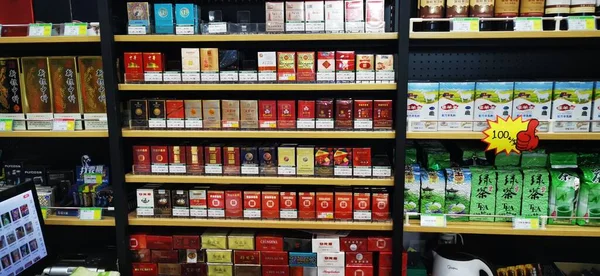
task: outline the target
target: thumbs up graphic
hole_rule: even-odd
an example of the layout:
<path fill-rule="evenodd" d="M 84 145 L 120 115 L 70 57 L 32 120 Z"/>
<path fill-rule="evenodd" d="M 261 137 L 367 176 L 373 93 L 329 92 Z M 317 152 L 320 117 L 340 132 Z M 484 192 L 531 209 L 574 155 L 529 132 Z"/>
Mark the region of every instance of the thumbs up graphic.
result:
<path fill-rule="evenodd" d="M 536 129 L 540 122 L 536 119 L 531 119 L 528 124 L 527 129 L 523 131 L 520 131 L 517 135 L 517 141 L 516 148 L 520 151 L 529 151 L 534 149 L 537 147 L 539 140 L 538 136 L 535 133 Z"/>

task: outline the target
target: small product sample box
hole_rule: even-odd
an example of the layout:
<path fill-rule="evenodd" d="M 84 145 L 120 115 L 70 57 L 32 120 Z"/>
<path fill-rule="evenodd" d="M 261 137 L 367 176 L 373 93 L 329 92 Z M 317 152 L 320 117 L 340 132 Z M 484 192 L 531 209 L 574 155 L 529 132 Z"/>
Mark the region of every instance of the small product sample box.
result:
<path fill-rule="evenodd" d="M 438 131 L 472 131 L 473 129 L 474 98 L 475 94 L 475 83 L 471 82 L 450 82 L 446 83 L 440 83 L 439 94 L 439 114 Z"/>
<path fill-rule="evenodd" d="M 361 129 L 366 129 L 370 130 L 373 129 L 373 100 L 354 100 L 354 130 Z"/>
<path fill-rule="evenodd" d="M 514 82 L 478 82 L 475 89 L 474 120 L 475 121 L 473 129 L 475 131 L 482 131 L 488 128 L 487 120 L 495 121 L 497 117 L 506 118 L 512 114 L 513 102 Z"/>
<path fill-rule="evenodd" d="M 275 191 L 262 191 L 262 195 L 261 218 L 264 219 L 280 219 L 279 205 L 280 207 L 279 198 L 279 192 Z"/>
<path fill-rule="evenodd" d="M 175 8 L 176 34 L 185 34 L 190 35 L 199 33 L 199 29 L 200 25 L 199 22 L 200 12 L 198 6 L 194 4 L 182 3 L 183 4 L 176 3 Z"/>
<path fill-rule="evenodd" d="M 372 148 L 352 148 L 353 162 L 353 177 L 371 177 L 372 175 L 371 149 Z"/>
<path fill-rule="evenodd" d="M 280 194 L 280 219 L 291 219 L 295 220 L 298 218 L 297 197 L 297 192 L 293 191 L 286 192 L 282 191 Z"/>
<path fill-rule="evenodd" d="M 240 100 L 240 125 L 241 129 L 258 129 L 259 125 L 258 114 L 258 100 Z"/>
<path fill-rule="evenodd" d="M 240 175 L 240 166 L 241 168 L 240 159 L 240 148 L 238 147 L 223 147 L 224 166 L 223 170 L 223 174 L 226 175 Z"/>
<path fill-rule="evenodd" d="M 316 108 L 316 129 L 334 129 L 334 110 L 333 99 L 320 99 L 315 102 Z"/>
<path fill-rule="evenodd" d="M 552 103 L 553 82 L 515 82 L 514 95 L 512 114 L 512 118 L 514 119 L 521 116 L 523 120 L 536 119 L 540 122 L 536 131 L 543 132 L 548 132 L 550 123 Z"/>
<path fill-rule="evenodd" d="M 240 147 L 241 163 L 241 175 L 259 175 L 259 168 L 258 151 L 258 147 Z"/>
<path fill-rule="evenodd" d="M 352 177 L 353 173 L 353 167 L 352 148 L 335 148 L 333 156 L 334 164 L 334 177 Z"/>
<path fill-rule="evenodd" d="M 353 129 L 353 103 L 352 99 L 337 99 L 335 108 L 336 112 L 335 121 L 335 129 Z"/>
<path fill-rule="evenodd" d="M 136 212 L 137 216 L 145 216 L 154 217 L 154 189 L 147 187 L 143 187 L 136 190 L 137 206 Z"/>
<path fill-rule="evenodd" d="M 275 100 L 259 100 L 258 104 L 259 106 L 259 129 L 277 129 L 277 105 Z"/>
<path fill-rule="evenodd" d="M 316 217 L 316 211 L 315 207 L 316 201 L 315 196 L 315 192 L 298 192 L 298 198 L 300 203 L 298 209 L 299 207 L 298 218 L 301 220 L 314 220 Z"/>
<path fill-rule="evenodd" d="M 168 166 L 170 174 L 186 174 L 186 146 L 169 146 L 169 162 Z"/>
<path fill-rule="evenodd" d="M 410 131 L 437 131 L 439 88 L 439 83 L 408 83 L 407 117 L 409 122 L 408 127 Z"/>
<path fill-rule="evenodd" d="M 305 32 L 305 20 L 304 1 L 285 1 L 285 32 Z"/>
<path fill-rule="evenodd" d="M 244 203 L 243 218 L 246 219 L 261 219 L 261 212 L 262 196 L 260 191 L 244 191 L 243 194 L 243 205 Z"/>
<path fill-rule="evenodd" d="M 202 104 L 203 118 L 203 127 L 209 129 L 221 129 L 221 105 L 220 100 L 203 100 Z"/>
<path fill-rule="evenodd" d="M 278 113 L 277 117 L 278 121 L 277 124 L 279 129 L 295 129 L 296 125 L 296 102 L 293 100 L 277 100 L 277 107 Z"/>
<path fill-rule="evenodd" d="M 144 81 L 144 77 L 143 54 L 140 52 L 125 52 L 124 55 L 124 62 L 125 72 L 124 76 L 125 80 L 125 83 L 140 83 Z"/>
<path fill-rule="evenodd" d="M 127 2 L 128 26 L 128 34 L 145 34 L 150 33 L 151 29 L 150 18 L 150 7 L 148 2 Z"/>
<path fill-rule="evenodd" d="M 222 128 L 230 130 L 233 129 L 240 129 L 240 100 L 222 100 Z"/>
<path fill-rule="evenodd" d="M 149 117 L 148 125 L 150 129 L 165 129 L 167 125 L 166 122 L 166 100 L 148 100 L 148 108 L 149 106 L 148 119 Z"/>
<path fill-rule="evenodd" d="M 296 176 L 296 144 L 283 144 L 278 147 L 278 175 L 283 176 Z"/>
<path fill-rule="evenodd" d="M 588 132 L 590 128 L 590 120 L 591 116 L 590 111 L 592 108 L 593 82 L 556 82 L 554 87 L 552 111 L 553 126 L 551 131 L 558 132 Z"/>
<path fill-rule="evenodd" d="M 316 214 L 317 220 L 334 220 L 334 212 L 335 206 L 334 197 L 334 193 L 330 191 L 318 191 L 316 194 L 316 207 L 317 205 Z M 315 247 L 313 239 L 313 251 Z"/>
<path fill-rule="evenodd" d="M 151 159 L 152 157 L 151 166 L 151 172 L 154 174 L 167 174 L 168 172 L 168 163 L 169 159 L 168 146 L 151 146 Z"/>

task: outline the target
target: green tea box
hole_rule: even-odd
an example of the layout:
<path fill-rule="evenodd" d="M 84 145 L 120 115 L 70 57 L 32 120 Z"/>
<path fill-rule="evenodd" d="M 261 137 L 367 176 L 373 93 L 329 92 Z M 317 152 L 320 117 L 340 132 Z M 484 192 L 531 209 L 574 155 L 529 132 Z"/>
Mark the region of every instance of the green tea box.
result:
<path fill-rule="evenodd" d="M 498 117 L 506 118 L 512 114 L 514 82 L 477 82 L 475 89 L 474 120 L 475 122 L 473 127 L 473 131 L 482 131 L 488 128 L 487 120 L 494 120 Z"/>
<path fill-rule="evenodd" d="M 552 101 L 553 82 L 516 82 L 514 90 L 514 100 L 513 105 L 512 118 L 516 118 L 520 116 L 525 120 L 534 119 L 539 119 L 539 124 L 536 131 L 540 132 L 549 132 L 549 122 L 551 113 Z"/>
<path fill-rule="evenodd" d="M 451 216 L 454 214 L 469 214 L 469 210 L 471 195 L 471 171 L 467 168 L 446 168 L 447 181 L 446 186 L 445 211 L 450 215 L 446 217 L 448 221 L 467 221 L 470 219 L 466 216 Z"/>
<path fill-rule="evenodd" d="M 438 110 L 439 88 L 439 83 L 408 83 L 407 107 L 408 131 L 437 131 Z"/>
<path fill-rule="evenodd" d="M 521 211 L 521 216 L 528 217 L 538 217 L 543 215 L 547 215 L 548 205 L 548 192 L 550 184 L 550 176 L 548 171 L 543 168 L 536 169 L 523 169 L 523 193 Z"/>
<path fill-rule="evenodd" d="M 503 216 L 517 216 L 521 214 L 522 193 L 523 181 L 523 175 L 519 169 L 501 169 L 497 171 L 497 181 L 496 204 L 496 215 Z M 496 217 L 494 221 L 512 221 L 512 218 L 508 217 Z"/>
<path fill-rule="evenodd" d="M 444 209 L 446 180 L 445 175 L 443 170 L 426 170 L 422 168 L 420 172 L 421 182 L 421 199 L 420 214 L 443 214 Z"/>
<path fill-rule="evenodd" d="M 580 183 L 580 179 L 575 172 L 567 170 L 551 170 L 549 201 L 549 224 L 575 224 L 575 219 L 572 218 L 575 214 Z"/>
<path fill-rule="evenodd" d="M 555 82 L 555 86 L 553 94 L 553 107 L 552 114 L 553 124 L 552 131 L 557 132 L 588 132 L 590 129 L 590 123 L 592 106 L 593 82 Z"/>
<path fill-rule="evenodd" d="M 581 218 L 577 218 L 577 225 L 600 225 L 600 167 L 581 167 L 583 181 L 579 195 L 579 199 L 577 205 L 577 211 L 576 216 Z"/>
<path fill-rule="evenodd" d="M 496 171 L 488 167 L 470 167 L 472 179 L 471 180 L 471 191 L 470 214 L 473 215 L 495 215 L 495 199 L 497 179 Z M 468 218 L 471 221 L 488 221 L 493 222 L 495 217 L 484 217 L 472 216 Z"/>
<path fill-rule="evenodd" d="M 419 212 L 420 189 L 421 189 L 420 167 L 417 164 L 405 165 L 405 177 L 404 200 L 404 212 Z"/>

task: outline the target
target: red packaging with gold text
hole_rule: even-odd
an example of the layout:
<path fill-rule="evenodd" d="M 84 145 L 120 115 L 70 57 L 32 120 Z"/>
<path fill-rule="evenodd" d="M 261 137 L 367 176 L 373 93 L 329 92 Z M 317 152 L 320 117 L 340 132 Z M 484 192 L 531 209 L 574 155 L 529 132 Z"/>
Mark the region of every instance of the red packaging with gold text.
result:
<path fill-rule="evenodd" d="M 335 113 L 336 111 L 335 122 L 335 129 L 353 129 L 353 103 L 352 99 L 337 99 L 336 102 Z"/>
<path fill-rule="evenodd" d="M 316 78 L 315 69 L 315 52 L 297 52 L 297 82 L 314 82 Z"/>
<path fill-rule="evenodd" d="M 392 100 L 374 100 L 373 117 L 373 125 L 374 129 L 392 129 L 392 122 L 393 124 L 392 115 Z"/>
<path fill-rule="evenodd" d="M 132 263 L 133 272 L 133 276 L 156 276 L 158 275 L 158 271 L 157 264 L 153 263 Z"/>
<path fill-rule="evenodd" d="M 172 250 L 173 248 L 173 240 L 172 236 L 165 236 L 147 235 L 146 238 L 147 245 L 148 249 L 157 250 Z"/>
<path fill-rule="evenodd" d="M 392 238 L 390 237 L 370 237 L 372 236 L 368 237 L 368 251 L 373 252 L 391 252 L 392 250 Z"/>
<path fill-rule="evenodd" d="M 263 265 L 262 268 L 262 276 L 289 276 L 289 266 L 287 265 Z"/>
<path fill-rule="evenodd" d="M 277 103 L 278 116 L 278 120 L 277 125 L 279 129 L 296 129 L 296 108 L 295 104 L 296 104 L 294 100 L 278 100 Z"/>
<path fill-rule="evenodd" d="M 308 119 L 310 120 L 314 120 L 315 118 L 315 101 L 313 100 L 298 100 L 298 120 Z"/>
<path fill-rule="evenodd" d="M 234 264 L 236 265 L 245 264 L 260 265 L 261 256 L 261 252 L 259 251 L 234 250 Z"/>
<path fill-rule="evenodd" d="M 266 265 L 287 265 L 288 263 L 288 252 L 284 251 L 261 251 L 261 263 L 263 266 Z"/>
<path fill-rule="evenodd" d="M 284 245 L 283 237 L 278 235 L 262 235 L 260 234 L 256 236 L 256 250 L 259 251 L 283 251 Z"/>
<path fill-rule="evenodd" d="M 341 251 L 348 252 L 352 252 L 361 251 L 363 252 L 368 250 L 368 240 L 367 238 L 357 237 L 341 237 L 340 239 L 340 243 Z"/>
<path fill-rule="evenodd" d="M 346 266 L 345 269 L 345 275 L 353 275 L 368 276 L 372 276 L 374 275 L 373 266 L 356 266 L 352 265 L 354 266 Z"/>
<path fill-rule="evenodd" d="M 157 263 L 177 263 L 179 258 L 178 251 L 176 250 L 152 250 L 151 253 L 151 258 L 152 262 Z"/>
<path fill-rule="evenodd" d="M 296 71 L 295 59 L 296 52 L 277 52 L 277 78 L 279 82 L 296 81 Z"/>
<path fill-rule="evenodd" d="M 185 165 L 186 159 L 186 147 L 184 146 L 169 146 L 169 164 L 173 165 L 174 164 L 181 164 Z"/>
<path fill-rule="evenodd" d="M 125 79 L 125 83 L 132 82 L 144 82 L 144 75 L 143 56 L 141 52 L 125 52 L 124 55 Z"/>
<path fill-rule="evenodd" d="M 277 112 L 276 101 L 272 100 L 259 100 L 259 127 L 262 129 L 277 129 Z"/>
<path fill-rule="evenodd" d="M 372 221 L 387 221 L 391 219 L 390 213 L 389 194 L 389 190 L 385 188 L 372 188 Z"/>
<path fill-rule="evenodd" d="M 183 120 L 185 117 L 184 101 L 182 100 L 166 100 L 166 116 L 167 120 L 170 119 L 178 119 Z"/>
<path fill-rule="evenodd" d="M 144 52 L 143 55 L 144 72 L 163 72 L 164 70 L 164 56 L 160 53 L 152 53 Z"/>
<path fill-rule="evenodd" d="M 224 166 L 223 171 L 224 175 L 240 175 L 240 169 L 241 165 L 240 156 L 240 151 L 239 147 L 223 147 Z"/>
<path fill-rule="evenodd" d="M 262 210 L 261 215 L 262 219 L 279 219 L 279 193 L 276 191 L 262 191 Z"/>
<path fill-rule="evenodd" d="M 168 155 L 168 147 L 166 146 L 152 146 L 151 148 L 152 164 L 162 164 L 166 165 L 167 164 L 169 160 Z"/>
<path fill-rule="evenodd" d="M 148 146 L 133 146 L 133 151 L 134 155 L 133 159 L 134 173 L 149 173 L 151 172 L 151 168 L 150 147 Z"/>
<path fill-rule="evenodd" d="M 261 219 L 261 191 L 244 191 L 243 194 L 244 204 L 244 208 L 243 215 L 244 219 Z"/>
<path fill-rule="evenodd" d="M 186 170 L 188 174 L 192 174 L 199 175 L 204 173 L 204 148 L 201 146 L 186 146 L 186 151 L 187 165 Z"/>
<path fill-rule="evenodd" d="M 225 198 L 224 191 L 214 190 L 208 190 L 207 193 L 208 218 L 225 218 Z"/>
<path fill-rule="evenodd" d="M 314 192 L 298 192 L 298 218 L 302 220 L 314 220 L 316 217 L 316 212 L 315 205 L 316 201 Z"/>
<path fill-rule="evenodd" d="M 173 237 L 174 249 L 200 249 L 200 237 L 197 235 L 174 235 Z"/>
<path fill-rule="evenodd" d="M 325 192 L 321 191 L 316 193 L 316 214 L 317 220 L 334 220 L 334 208 L 335 204 L 334 199 L 334 193 L 325 191 Z"/>
<path fill-rule="evenodd" d="M 346 252 L 345 254 L 345 258 L 346 266 L 373 266 L 374 264 L 373 252 L 368 252 L 362 251 L 364 252 Z"/>
<path fill-rule="evenodd" d="M 280 192 L 280 218 L 283 219 L 294 219 L 294 220 L 298 218 L 297 198 L 297 194 L 294 190 L 289 192 Z"/>
<path fill-rule="evenodd" d="M 353 215 L 352 210 L 353 205 L 352 200 L 352 192 L 348 190 L 336 190 L 335 195 L 335 212 L 334 214 L 335 220 L 340 220 L 347 221 L 352 220 Z"/>
<path fill-rule="evenodd" d="M 373 100 L 354 100 L 354 129 L 373 129 Z"/>
<path fill-rule="evenodd" d="M 336 68 L 338 72 L 343 71 L 349 71 L 354 72 L 355 70 L 355 52 L 353 51 L 336 51 Z"/>
<path fill-rule="evenodd" d="M 243 214 L 243 208 L 242 191 L 238 190 L 226 190 L 225 193 L 225 217 L 228 219 L 241 219 Z"/>

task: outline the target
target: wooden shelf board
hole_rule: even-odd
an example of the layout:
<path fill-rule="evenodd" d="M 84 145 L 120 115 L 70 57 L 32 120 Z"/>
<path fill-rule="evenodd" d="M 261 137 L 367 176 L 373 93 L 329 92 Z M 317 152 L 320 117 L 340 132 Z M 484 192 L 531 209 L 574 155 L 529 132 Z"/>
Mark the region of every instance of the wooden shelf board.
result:
<path fill-rule="evenodd" d="M 81 220 L 77 217 L 66 217 L 54 216 L 50 216 L 44 220 L 45 224 L 46 225 L 69 226 L 115 226 L 115 221 L 114 217 L 104 217 L 100 220 Z"/>
<path fill-rule="evenodd" d="M 321 34 L 243 34 L 221 35 L 115 35 L 115 42 L 219 42 L 223 41 L 227 42 L 236 41 L 307 41 L 340 40 L 394 40 L 398 38 L 398 33 L 349 33 L 333 34 L 335 33 Z"/>
<path fill-rule="evenodd" d="M 0 132 L 0 138 L 5 137 L 39 138 L 79 138 L 102 137 L 108 137 L 108 131 L 104 130 L 84 130 L 80 131 L 70 131 L 72 132 L 64 131 L 10 131 Z"/>
<path fill-rule="evenodd" d="M 333 90 L 337 91 L 354 90 L 396 90 L 396 84 L 381 83 L 377 84 L 333 83 L 318 83 L 296 84 L 291 83 L 289 84 L 118 84 L 119 90 L 126 91 L 177 91 L 181 90 L 194 91 L 296 91 Z"/>
<path fill-rule="evenodd" d="M 239 130 L 235 131 L 219 130 L 203 130 L 199 131 L 187 130 L 134 130 L 123 128 L 122 133 L 123 137 L 141 137 L 148 138 L 152 137 L 159 138 L 301 138 L 306 139 L 310 138 L 321 139 L 394 139 L 395 135 L 394 131 L 282 131 L 249 131 Z"/>
<path fill-rule="evenodd" d="M 495 31 L 490 31 L 486 32 L 414 32 L 410 33 L 410 39 L 512 39 L 535 38 L 585 38 L 600 37 L 600 31 L 554 31 L 532 32 Z"/>
<path fill-rule="evenodd" d="M 306 177 L 278 177 L 230 176 L 200 176 L 184 175 L 180 176 L 174 175 L 142 175 L 126 174 L 125 179 L 126 183 L 172 183 L 195 184 L 246 184 L 269 185 L 324 185 L 347 186 L 394 186 L 394 179 L 377 179 L 367 178 L 363 179 L 357 178 L 328 178 Z"/>
<path fill-rule="evenodd" d="M 169 218 L 148 218 L 136 217 L 135 212 L 129 214 L 129 225 L 134 226 L 160 226 L 199 227 L 221 227 L 244 228 L 259 228 L 282 229 L 303 229 L 326 230 L 360 230 L 383 231 L 392 231 L 392 222 L 350 222 L 308 221 L 260 220 L 206 219 Z"/>
<path fill-rule="evenodd" d="M 0 37 L 0 44 L 4 44 L 33 43 L 77 43 L 96 42 L 100 42 L 100 36 L 52 36 L 50 37 Z"/>
<path fill-rule="evenodd" d="M 469 139 L 476 140 L 483 139 L 484 137 L 483 133 L 479 132 L 407 132 L 407 139 Z M 600 140 L 600 133 L 591 133 L 587 132 L 585 133 L 537 133 L 538 137 L 543 140 Z"/>
<path fill-rule="evenodd" d="M 547 225 L 547 229 L 543 230 L 516 230 L 512 229 L 512 223 L 498 222 L 448 222 L 446 227 L 421 227 L 419 224 L 419 220 L 410 220 L 411 226 L 404 226 L 404 231 L 407 232 L 434 233 L 449 233 L 472 234 L 495 235 L 508 235 L 531 236 L 554 236 L 577 237 L 600 237 L 600 227 L 588 227 L 572 225 Z"/>

